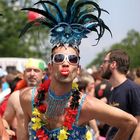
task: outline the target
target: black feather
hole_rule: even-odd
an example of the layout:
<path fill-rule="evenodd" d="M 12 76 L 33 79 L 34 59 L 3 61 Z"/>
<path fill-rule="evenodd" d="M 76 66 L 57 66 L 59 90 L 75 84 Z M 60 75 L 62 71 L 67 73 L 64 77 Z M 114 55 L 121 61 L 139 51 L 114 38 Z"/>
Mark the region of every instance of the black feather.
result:
<path fill-rule="evenodd" d="M 69 0 L 66 8 L 66 12 L 67 14 L 65 20 L 67 22 L 69 22 L 69 19 L 72 15 L 72 10 L 71 9 L 75 1 L 76 0 Z"/>
<path fill-rule="evenodd" d="M 89 14 L 85 14 L 81 16 L 78 20 L 78 23 L 83 24 L 87 23 L 86 22 L 86 21 L 91 23 L 92 22 L 99 22 L 99 20 L 95 15 L 88 13 Z M 87 19 L 88 19 L 88 20 L 87 21 Z"/>
<path fill-rule="evenodd" d="M 21 31 L 19 37 L 23 36 L 29 29 L 37 24 L 41 24 L 42 26 L 42 24 L 48 26 L 49 28 L 53 28 L 53 25 L 52 24 L 48 22 L 43 19 L 37 19 L 35 20 L 30 22 L 26 24 L 22 30 Z"/>
<path fill-rule="evenodd" d="M 54 25 L 58 24 L 58 23 L 54 16 L 50 15 L 47 11 L 45 11 L 35 8 L 24 8 L 21 10 L 26 10 L 35 12 L 44 16 L 49 20 L 54 23 Z"/>
<path fill-rule="evenodd" d="M 85 2 L 81 2 L 81 1 L 76 3 L 73 8 L 73 16 L 71 20 L 71 22 L 75 22 L 75 21 L 78 17 L 78 15 L 80 11 L 81 8 L 86 5 L 92 5 L 97 9 L 98 13 L 98 17 L 100 17 L 101 13 L 101 9 L 100 9 L 99 5 L 94 2 L 90 0 L 86 0 Z"/>
<path fill-rule="evenodd" d="M 45 7 L 45 3 L 49 4 L 55 7 L 58 12 L 59 17 L 61 20 L 59 21 L 63 22 L 64 20 L 64 16 L 62 8 L 55 3 L 47 0 L 45 1 L 40 1 L 36 3 L 35 2 L 35 6 L 37 4 L 42 4 L 46 11 L 48 10 L 46 6 Z"/>

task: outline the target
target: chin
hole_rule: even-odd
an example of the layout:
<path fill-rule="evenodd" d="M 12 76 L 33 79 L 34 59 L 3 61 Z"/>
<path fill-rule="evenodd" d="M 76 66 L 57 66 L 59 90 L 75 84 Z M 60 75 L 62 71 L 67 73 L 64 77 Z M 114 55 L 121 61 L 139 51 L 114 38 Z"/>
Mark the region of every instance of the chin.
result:
<path fill-rule="evenodd" d="M 58 80 L 63 83 L 68 83 L 73 81 L 71 78 L 67 77 L 63 77 L 62 79 L 62 77 Z"/>

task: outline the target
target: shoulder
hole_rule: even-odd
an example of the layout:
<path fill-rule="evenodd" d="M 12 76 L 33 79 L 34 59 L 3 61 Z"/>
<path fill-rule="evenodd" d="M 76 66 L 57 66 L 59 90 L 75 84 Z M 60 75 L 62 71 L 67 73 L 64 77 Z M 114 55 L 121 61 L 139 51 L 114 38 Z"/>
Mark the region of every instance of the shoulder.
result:
<path fill-rule="evenodd" d="M 8 99 L 8 102 L 12 102 L 10 103 L 17 101 L 17 100 L 19 97 L 19 95 L 20 91 L 18 90 L 13 92 L 12 92 Z"/>
<path fill-rule="evenodd" d="M 127 86 L 129 90 L 135 91 L 136 90 L 138 92 L 140 92 L 140 85 L 136 84 L 134 81 L 128 80 L 127 79 L 127 84 L 128 82 Z"/>
<path fill-rule="evenodd" d="M 20 91 L 20 96 L 19 94 L 20 100 L 21 101 L 30 101 L 31 99 L 31 98 L 33 87 L 28 87 L 26 88 L 25 88 Z"/>

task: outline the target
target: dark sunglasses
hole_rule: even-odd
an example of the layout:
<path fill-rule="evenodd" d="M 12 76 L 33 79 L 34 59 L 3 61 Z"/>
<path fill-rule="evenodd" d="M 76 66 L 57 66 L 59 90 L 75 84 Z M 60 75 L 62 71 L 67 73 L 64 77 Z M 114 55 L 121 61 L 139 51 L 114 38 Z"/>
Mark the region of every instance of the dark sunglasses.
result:
<path fill-rule="evenodd" d="M 76 55 L 72 54 L 67 55 L 65 54 L 55 54 L 51 56 L 51 58 L 52 62 L 58 64 L 62 63 L 66 60 L 71 64 L 78 64 L 80 59 L 80 57 Z"/>

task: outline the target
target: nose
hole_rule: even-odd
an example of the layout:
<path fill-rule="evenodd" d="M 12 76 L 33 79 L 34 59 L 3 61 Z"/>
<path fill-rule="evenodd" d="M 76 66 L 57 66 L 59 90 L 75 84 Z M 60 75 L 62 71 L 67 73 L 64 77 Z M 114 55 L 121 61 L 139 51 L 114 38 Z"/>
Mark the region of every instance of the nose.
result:
<path fill-rule="evenodd" d="M 35 75 L 33 74 L 35 73 L 33 69 L 32 69 L 30 73 L 31 75 Z"/>
<path fill-rule="evenodd" d="M 63 65 L 69 65 L 68 59 L 69 58 L 65 57 L 63 63 Z"/>

